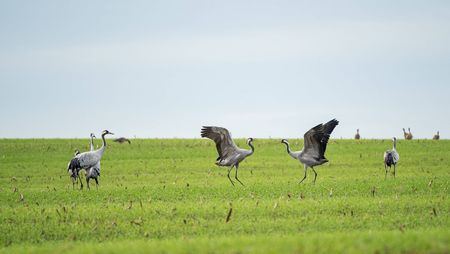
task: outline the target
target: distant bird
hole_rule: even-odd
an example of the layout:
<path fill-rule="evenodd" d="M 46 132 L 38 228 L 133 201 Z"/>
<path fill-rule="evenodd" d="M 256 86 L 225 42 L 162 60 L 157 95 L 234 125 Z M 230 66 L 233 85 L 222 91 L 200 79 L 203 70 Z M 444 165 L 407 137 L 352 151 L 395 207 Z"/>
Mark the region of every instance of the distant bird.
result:
<path fill-rule="evenodd" d="M 409 140 L 413 139 L 413 136 L 410 130 L 410 128 L 408 128 L 408 132 L 407 139 Z"/>
<path fill-rule="evenodd" d="M 440 139 L 440 135 L 438 130 L 437 132 L 438 133 L 433 136 L 433 140 L 439 140 Z"/>
<path fill-rule="evenodd" d="M 399 160 L 399 155 L 397 151 L 396 150 L 396 146 L 397 140 L 394 136 L 393 139 L 393 146 L 392 150 L 387 150 L 384 154 L 385 175 L 385 179 L 387 177 L 387 173 L 388 171 L 387 167 L 391 168 L 392 164 L 394 167 L 394 177 L 395 179 L 396 169 L 396 165 Z"/>
<path fill-rule="evenodd" d="M 221 127 L 209 126 L 204 126 L 201 130 L 201 137 L 205 137 L 210 139 L 214 141 L 219 155 L 217 159 L 215 164 L 219 166 L 226 166 L 230 167 L 228 170 L 228 177 L 232 185 L 234 186 L 234 182 L 231 180 L 230 175 L 231 170 L 235 167 L 235 178 L 240 184 L 244 185 L 238 178 L 238 173 L 239 163 L 249 156 L 254 153 L 253 138 L 247 138 L 247 145 L 250 146 L 251 150 L 246 150 L 238 148 L 233 141 L 229 132 L 227 129 Z"/>
<path fill-rule="evenodd" d="M 290 146 L 287 139 L 283 139 L 281 142 L 287 146 L 287 151 L 290 156 L 295 159 L 300 161 L 304 166 L 304 176 L 300 183 L 301 183 L 306 179 L 307 173 L 307 168 L 310 167 L 313 171 L 315 175 L 314 182 L 315 183 L 317 177 L 317 173 L 314 168 L 315 166 L 321 165 L 329 161 L 325 157 L 326 146 L 332 132 L 339 122 L 335 119 L 334 119 L 324 124 L 320 124 L 312 128 L 304 134 L 304 147 L 302 151 L 294 152 L 290 151 Z"/>
<path fill-rule="evenodd" d="M 357 133 L 356 133 L 354 138 L 357 140 L 361 139 L 360 138 L 359 129 L 357 129 Z"/>
<path fill-rule="evenodd" d="M 84 188 L 83 187 L 83 184 L 80 177 L 79 172 L 82 169 L 88 170 L 89 169 L 96 166 L 97 164 L 101 159 L 106 148 L 105 134 L 106 135 L 110 134 L 114 134 L 108 131 L 109 130 L 104 130 L 102 133 L 102 137 L 103 143 L 102 147 L 96 150 L 81 153 L 77 155 L 69 162 L 68 169 L 72 179 L 77 178 L 77 176 L 80 181 L 80 189 Z"/>
<path fill-rule="evenodd" d="M 403 127 L 404 138 L 407 140 L 411 140 L 413 137 L 412 132 L 411 134 L 410 128 L 408 128 L 408 132 L 407 133 Z"/>
<path fill-rule="evenodd" d="M 124 137 L 119 137 L 121 138 L 114 139 L 114 142 L 117 142 L 123 144 L 121 143 L 128 142 L 130 145 L 131 143 L 132 142 L 128 139 Z"/>
<path fill-rule="evenodd" d="M 90 187 L 89 183 L 90 179 L 94 179 L 96 183 L 96 187 L 98 190 L 98 178 L 100 175 L 100 161 L 98 161 L 97 164 L 90 168 L 86 170 L 86 174 L 85 176 L 86 178 L 87 188 L 90 189 Z M 94 151 L 95 148 L 94 147 L 93 139 L 96 138 L 93 132 L 90 135 L 90 151 Z"/>

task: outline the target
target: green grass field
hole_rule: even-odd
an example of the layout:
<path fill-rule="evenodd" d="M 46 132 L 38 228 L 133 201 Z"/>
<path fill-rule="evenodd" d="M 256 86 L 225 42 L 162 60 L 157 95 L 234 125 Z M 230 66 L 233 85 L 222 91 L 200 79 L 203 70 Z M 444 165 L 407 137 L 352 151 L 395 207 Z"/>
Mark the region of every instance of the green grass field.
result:
<path fill-rule="evenodd" d="M 303 184 L 298 184 L 304 170 L 298 162 L 289 157 L 279 140 L 255 139 L 255 153 L 240 165 L 240 178 L 247 186 L 232 186 L 226 176 L 226 169 L 213 165 L 217 156 L 214 143 L 209 140 L 179 140 L 171 139 L 133 140 L 131 145 L 110 144 L 102 160 L 102 171 L 99 190 L 92 184 L 91 190 L 73 190 L 66 170 L 67 164 L 76 148 L 84 151 L 88 149 L 88 140 L 41 139 L 31 140 L 2 140 L 0 143 L 0 253 L 122 253 L 126 251 L 137 253 L 163 252 L 168 253 L 331 253 L 336 252 L 355 253 L 450 253 L 450 164 L 450 141 L 413 140 L 409 141 L 400 140 L 397 146 L 400 156 L 396 179 L 390 174 L 384 179 L 383 152 L 393 146 L 390 140 L 330 140 L 327 153 L 330 163 L 316 168 L 318 173 L 316 185 L 311 184 L 314 177 L 311 171 Z M 302 140 L 290 140 L 294 150 L 302 149 Z M 238 146 L 246 147 L 244 140 L 238 140 Z M 225 222 L 231 207 L 232 211 L 229 222 Z"/>

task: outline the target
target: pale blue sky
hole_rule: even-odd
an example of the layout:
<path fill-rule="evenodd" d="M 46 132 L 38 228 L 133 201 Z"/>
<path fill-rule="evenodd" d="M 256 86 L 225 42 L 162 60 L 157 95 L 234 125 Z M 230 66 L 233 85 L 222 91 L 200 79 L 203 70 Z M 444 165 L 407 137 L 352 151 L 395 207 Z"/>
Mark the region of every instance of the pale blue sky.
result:
<path fill-rule="evenodd" d="M 379 138 L 402 137 L 401 127 L 411 127 L 415 137 L 430 138 L 437 129 L 445 139 L 450 135 L 450 1 L 185 1 L 1 1 L 0 10 L 0 137 L 88 137 L 89 133 L 109 129 L 119 136 L 156 137 L 199 137 L 201 125 L 217 125 L 229 128 L 234 137 L 302 137 L 304 132 L 316 124 L 336 118 L 340 121 L 333 137 L 352 137 L 357 127 L 365 138 Z"/>

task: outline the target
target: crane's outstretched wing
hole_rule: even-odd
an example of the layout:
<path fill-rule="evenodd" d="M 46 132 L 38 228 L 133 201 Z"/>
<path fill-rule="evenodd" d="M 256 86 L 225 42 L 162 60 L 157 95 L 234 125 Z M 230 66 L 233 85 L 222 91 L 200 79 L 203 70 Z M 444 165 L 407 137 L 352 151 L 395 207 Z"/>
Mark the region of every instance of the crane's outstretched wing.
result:
<path fill-rule="evenodd" d="M 204 126 L 201 130 L 201 137 L 205 137 L 210 139 L 214 141 L 215 142 L 219 157 L 216 159 L 219 160 L 223 159 L 233 154 L 238 151 L 238 148 L 233 141 L 229 132 L 227 129 L 221 127 L 211 126 Z"/>
<path fill-rule="evenodd" d="M 304 134 L 304 151 L 309 153 L 315 156 L 319 159 L 325 159 L 324 155 L 326 148 L 330 135 L 339 122 L 335 118 L 325 124 L 320 124 L 312 128 Z"/>

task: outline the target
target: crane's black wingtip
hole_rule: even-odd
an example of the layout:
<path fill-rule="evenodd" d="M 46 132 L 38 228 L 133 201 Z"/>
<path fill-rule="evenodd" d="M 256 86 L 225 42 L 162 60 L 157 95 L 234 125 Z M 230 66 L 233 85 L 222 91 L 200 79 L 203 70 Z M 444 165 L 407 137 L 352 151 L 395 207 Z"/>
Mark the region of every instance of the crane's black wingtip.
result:
<path fill-rule="evenodd" d="M 335 118 L 331 120 L 327 123 L 329 123 L 334 125 L 338 125 L 339 123 L 339 121 Z"/>
<path fill-rule="evenodd" d="M 202 131 L 208 131 L 212 130 L 212 126 L 202 126 L 201 132 Z"/>
<path fill-rule="evenodd" d="M 210 133 L 212 128 L 213 127 L 207 126 L 202 126 L 201 133 L 201 137 L 207 137 L 208 133 Z"/>

